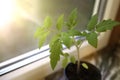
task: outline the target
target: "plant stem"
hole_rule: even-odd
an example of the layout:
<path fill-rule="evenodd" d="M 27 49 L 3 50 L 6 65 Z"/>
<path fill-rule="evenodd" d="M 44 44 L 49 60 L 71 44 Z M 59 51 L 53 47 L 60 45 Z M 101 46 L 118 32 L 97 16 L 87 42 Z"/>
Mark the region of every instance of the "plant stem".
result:
<path fill-rule="evenodd" d="M 78 63 L 77 68 L 77 73 L 79 73 L 80 69 L 80 60 L 81 62 L 80 57 L 80 49 L 83 42 L 82 40 L 80 44 L 76 46 L 78 59 L 78 61 L 77 65 Z"/>
<path fill-rule="evenodd" d="M 79 69 L 80 65 L 80 57 L 79 53 L 80 55 L 79 48 L 80 47 L 76 46 L 77 52 L 77 59 L 78 57 L 77 61 L 78 59 L 77 66 L 77 73 L 79 73 L 80 67 Z"/>
<path fill-rule="evenodd" d="M 80 45 L 79 43 L 78 45 L 74 37 L 73 38 L 73 39 L 75 46 L 77 50 L 77 61 L 78 59 L 77 66 L 77 73 L 79 73 L 80 69 L 80 50 L 79 50 L 83 42 L 81 41 Z"/>

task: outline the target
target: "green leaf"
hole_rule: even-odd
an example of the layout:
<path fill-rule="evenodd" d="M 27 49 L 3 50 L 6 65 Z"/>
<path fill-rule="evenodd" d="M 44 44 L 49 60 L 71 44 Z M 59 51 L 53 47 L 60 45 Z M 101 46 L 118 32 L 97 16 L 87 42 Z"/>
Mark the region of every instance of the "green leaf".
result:
<path fill-rule="evenodd" d="M 61 40 L 64 45 L 68 48 L 70 48 L 72 44 L 73 40 L 70 38 L 69 34 L 65 33 L 62 33 L 61 36 Z"/>
<path fill-rule="evenodd" d="M 43 36 L 44 38 L 44 33 L 45 35 L 48 30 L 49 32 L 49 28 L 50 28 L 52 24 L 51 19 L 49 16 L 47 16 L 44 21 L 44 22 L 43 26 L 41 26 L 38 28 L 37 29 L 35 33 L 34 32 L 34 37 L 37 38 L 39 38 Z"/>
<path fill-rule="evenodd" d="M 81 35 L 80 31 L 73 29 L 72 29 L 68 31 L 68 34 L 71 36 L 80 36 Z"/>
<path fill-rule="evenodd" d="M 51 49 L 52 45 L 54 45 L 55 41 L 60 39 L 60 36 L 59 35 L 55 35 L 55 37 L 54 35 L 50 41 L 49 46 Z"/>
<path fill-rule="evenodd" d="M 120 25 L 120 22 L 114 21 L 111 20 L 109 26 L 108 25 L 107 30 L 112 30 L 113 28 L 114 27 L 118 25 Z"/>
<path fill-rule="evenodd" d="M 68 63 L 68 57 L 64 57 L 63 61 L 62 59 L 62 65 L 64 69 L 67 65 Z"/>
<path fill-rule="evenodd" d="M 44 25 L 42 25 L 46 28 L 50 28 L 52 24 L 52 21 L 50 16 L 47 16 L 44 21 Z"/>
<path fill-rule="evenodd" d="M 97 41 L 98 43 L 97 35 L 98 37 L 97 33 L 93 32 L 89 33 L 86 37 L 86 39 L 87 39 L 89 44 L 96 48 L 97 48 Z"/>
<path fill-rule="evenodd" d="M 40 38 L 41 35 L 45 33 L 45 31 L 43 27 L 39 27 L 39 29 L 38 27 L 35 33 L 34 34 L 35 39 L 36 38 Z"/>
<path fill-rule="evenodd" d="M 68 53 L 64 53 L 63 55 L 64 57 L 68 57 L 70 55 Z"/>
<path fill-rule="evenodd" d="M 120 24 L 119 22 L 114 21 L 110 19 L 108 20 L 104 20 L 97 25 L 96 30 L 99 32 L 103 32 L 107 30 L 110 30 L 115 26 L 119 24 Z"/>
<path fill-rule="evenodd" d="M 70 59 L 71 62 L 75 64 L 76 60 L 74 56 L 71 56 Z"/>
<path fill-rule="evenodd" d="M 82 63 L 82 66 L 86 69 L 88 69 L 89 68 L 87 64 L 86 63 Z"/>
<path fill-rule="evenodd" d="M 39 48 L 41 48 L 46 40 L 46 39 L 50 32 L 48 31 L 43 34 L 42 35 L 41 37 L 40 35 L 39 44 Z"/>
<path fill-rule="evenodd" d="M 60 54 L 64 54 L 62 52 L 62 45 L 60 41 L 61 40 L 58 40 L 54 41 L 54 42 L 51 47 L 50 50 L 50 54 L 51 52 L 50 57 L 50 63 L 53 70 L 54 70 L 55 66 L 56 68 L 57 63 L 60 59 Z"/>
<path fill-rule="evenodd" d="M 64 23 L 64 15 L 63 14 L 58 18 L 57 23 L 57 25 L 56 26 L 58 30 L 61 30 Z"/>
<path fill-rule="evenodd" d="M 91 30 L 95 29 L 96 23 L 97 25 L 98 17 L 95 13 L 95 15 L 93 15 L 88 24 L 87 27 L 88 30 Z"/>
<path fill-rule="evenodd" d="M 70 13 L 68 22 L 67 23 L 68 29 L 72 29 L 77 23 L 77 9 L 76 8 Z"/>
<path fill-rule="evenodd" d="M 86 36 L 88 33 L 85 31 L 81 32 L 82 37 L 83 36 Z"/>

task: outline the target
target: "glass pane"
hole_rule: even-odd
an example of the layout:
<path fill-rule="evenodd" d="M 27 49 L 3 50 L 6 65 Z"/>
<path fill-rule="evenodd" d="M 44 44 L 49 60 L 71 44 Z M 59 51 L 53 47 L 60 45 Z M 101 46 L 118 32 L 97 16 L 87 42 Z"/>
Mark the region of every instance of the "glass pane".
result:
<path fill-rule="evenodd" d="M 79 12 L 80 23 L 78 23 L 83 25 L 76 27 L 81 30 L 84 29 L 92 13 L 95 1 L 96 0 L 0 0 L 0 62 L 2 62 L 9 59 L 25 53 L 32 50 L 36 49 L 38 47 L 37 43 L 38 43 L 34 36 L 33 36 L 35 31 L 38 26 L 42 25 L 44 18 L 48 15 L 52 17 L 54 22 L 57 18 L 60 14 L 64 13 L 66 17 L 74 8 L 77 8 Z M 47 45 L 47 42 L 46 43 Z"/>

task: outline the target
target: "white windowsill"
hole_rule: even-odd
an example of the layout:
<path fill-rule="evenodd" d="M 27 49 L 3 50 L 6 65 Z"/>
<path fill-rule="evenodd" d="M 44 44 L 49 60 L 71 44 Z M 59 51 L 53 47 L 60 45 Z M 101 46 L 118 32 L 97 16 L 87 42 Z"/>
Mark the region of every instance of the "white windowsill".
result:
<path fill-rule="evenodd" d="M 53 71 L 50 66 L 49 61 L 49 57 L 42 59 L 26 66 L 16 70 L 7 74 L 2 76 L 0 79 L 1 80 L 44 80 L 44 77 L 52 73 Z M 107 42 L 109 37 L 110 31 L 106 33 L 102 33 L 100 37 L 99 38 L 99 43 L 98 43 L 99 45 L 97 49 L 92 47 L 93 46 L 88 45 L 87 41 L 86 43 L 85 41 L 80 50 L 81 52 L 80 58 L 81 56 L 81 58 L 86 56 L 89 55 L 91 54 L 89 53 L 95 52 L 95 51 L 100 49 L 106 46 L 107 44 Z M 76 52 L 76 51 L 75 47 L 72 47 L 71 50 L 64 50 L 68 52 L 69 52 L 74 55 Z M 61 68 L 60 64 L 59 66 L 58 64 L 57 67 L 54 71 L 55 71 Z M 49 54 L 49 51 L 44 52 L 46 53 L 42 53 L 45 54 Z M 37 59 L 39 57 L 33 57 L 31 60 L 35 58 Z M 103 39 L 105 39 L 104 42 L 103 44 Z"/>

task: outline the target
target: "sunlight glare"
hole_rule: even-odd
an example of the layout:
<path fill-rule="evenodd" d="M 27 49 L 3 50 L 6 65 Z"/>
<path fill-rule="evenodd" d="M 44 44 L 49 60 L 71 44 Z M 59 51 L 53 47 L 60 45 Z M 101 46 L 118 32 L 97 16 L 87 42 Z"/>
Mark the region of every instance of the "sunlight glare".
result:
<path fill-rule="evenodd" d="M 15 7 L 16 7 L 15 4 L 15 0 L 0 0 L 0 28 L 3 27 L 11 22 L 14 15 Z"/>

